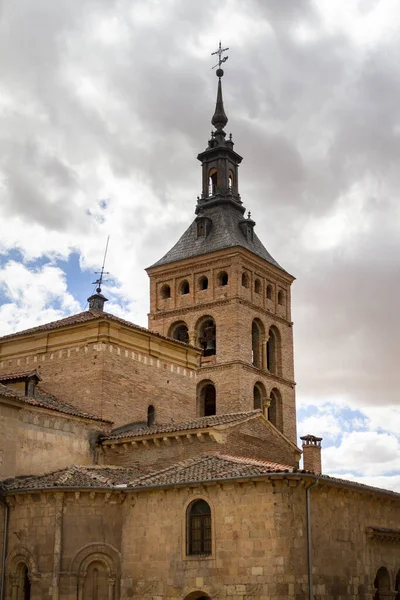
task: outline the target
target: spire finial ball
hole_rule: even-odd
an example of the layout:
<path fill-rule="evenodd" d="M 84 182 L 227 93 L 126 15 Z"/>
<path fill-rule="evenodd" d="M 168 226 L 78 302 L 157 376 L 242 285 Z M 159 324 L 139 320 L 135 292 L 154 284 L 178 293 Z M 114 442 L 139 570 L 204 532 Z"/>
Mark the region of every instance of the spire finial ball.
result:
<path fill-rule="evenodd" d="M 216 76 L 220 78 L 224 75 L 224 73 L 223 69 L 219 68 L 216 71 Z"/>

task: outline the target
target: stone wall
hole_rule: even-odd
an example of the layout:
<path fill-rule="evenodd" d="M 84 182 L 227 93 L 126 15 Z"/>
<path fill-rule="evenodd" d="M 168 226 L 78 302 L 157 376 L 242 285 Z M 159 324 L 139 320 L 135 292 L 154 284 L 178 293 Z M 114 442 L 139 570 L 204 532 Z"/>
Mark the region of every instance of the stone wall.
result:
<path fill-rule="evenodd" d="M 103 422 L 91 421 L 66 415 L 52 411 L 23 409 L 20 413 L 20 419 L 18 431 L 18 441 L 16 451 L 16 462 L 15 475 L 41 474 L 64 468 L 73 464 L 86 465 L 93 464 L 95 457 L 95 439 L 99 434 L 108 432 L 109 428 Z"/>
<path fill-rule="evenodd" d="M 19 560 L 27 564 L 32 585 L 32 600 L 56 598 L 74 600 L 93 572 L 91 565 L 96 565 L 103 592 L 99 593 L 99 600 L 162 600 L 183 599 L 196 590 L 212 598 L 308 600 L 306 504 L 306 487 L 312 483 L 311 479 L 287 478 L 283 475 L 264 480 L 185 486 L 175 488 L 119 492 L 46 492 L 11 497 L 7 567 L 7 600 L 11 600 L 12 586 L 17 580 L 16 572 Z M 400 519 L 399 497 L 321 484 L 311 491 L 314 596 L 316 600 L 373 600 L 373 583 L 377 569 L 383 565 L 390 571 L 392 589 L 400 564 L 398 546 L 383 540 L 370 540 L 365 532 L 368 527 L 398 527 Z M 191 500 L 204 498 L 212 509 L 212 553 L 208 557 L 186 556 L 186 510 Z"/>

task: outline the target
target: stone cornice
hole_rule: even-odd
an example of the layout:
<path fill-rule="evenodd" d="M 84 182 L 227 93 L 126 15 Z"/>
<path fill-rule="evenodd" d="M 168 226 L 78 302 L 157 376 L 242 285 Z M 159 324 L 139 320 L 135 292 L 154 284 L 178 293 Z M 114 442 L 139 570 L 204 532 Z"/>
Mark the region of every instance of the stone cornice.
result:
<path fill-rule="evenodd" d="M 395 544 L 400 544 L 400 530 L 385 528 L 367 527 L 365 531 L 368 538 L 373 540 L 385 542 L 389 542 Z"/>
<path fill-rule="evenodd" d="M 222 370 L 226 368 L 231 368 L 238 365 L 250 372 L 256 373 L 259 377 L 265 377 L 274 381 L 281 384 L 286 385 L 292 388 L 297 384 L 293 380 L 287 379 L 255 367 L 244 362 L 244 361 L 237 360 L 233 361 L 225 362 L 221 364 L 208 364 L 204 366 L 201 366 L 198 372 L 199 378 L 204 373 L 208 371 L 215 371 Z"/>
<path fill-rule="evenodd" d="M 262 316 L 271 318 L 287 326 L 291 327 L 293 326 L 293 322 L 271 311 L 264 309 L 257 304 L 251 302 L 237 295 L 234 296 L 216 300 L 205 301 L 200 304 L 193 303 L 192 305 L 168 310 L 166 309 L 149 313 L 147 314 L 155 321 L 171 317 L 175 315 L 182 317 L 195 311 L 205 311 L 211 308 L 225 305 L 231 302 L 236 302 L 247 306 Z"/>

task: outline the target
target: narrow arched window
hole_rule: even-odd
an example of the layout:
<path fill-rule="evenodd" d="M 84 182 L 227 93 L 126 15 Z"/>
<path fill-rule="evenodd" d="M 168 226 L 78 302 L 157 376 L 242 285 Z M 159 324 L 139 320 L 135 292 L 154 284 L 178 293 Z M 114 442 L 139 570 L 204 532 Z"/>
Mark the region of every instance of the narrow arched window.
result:
<path fill-rule="evenodd" d="M 168 284 L 164 284 L 161 288 L 161 298 L 166 299 L 170 298 L 171 296 L 171 289 L 169 285 Z"/>
<path fill-rule="evenodd" d="M 246 272 L 242 273 L 242 286 L 246 288 L 248 288 L 249 284 L 249 278 Z"/>
<path fill-rule="evenodd" d="M 218 282 L 220 286 L 224 286 L 228 285 L 228 273 L 224 271 L 225 272 L 221 272 L 218 276 Z"/>
<path fill-rule="evenodd" d="M 17 576 L 18 582 L 18 600 L 31 600 L 31 584 L 29 576 L 28 568 L 25 564 L 21 564 L 19 568 Z"/>
<path fill-rule="evenodd" d="M 202 499 L 192 501 L 187 510 L 187 555 L 210 555 L 212 550 L 211 521 L 211 511 L 210 507 L 206 501 Z"/>
<path fill-rule="evenodd" d="M 204 290 L 208 289 L 208 278 L 205 276 L 201 276 L 199 280 L 199 288 L 200 290 Z"/>
<path fill-rule="evenodd" d="M 251 334 L 252 336 L 252 362 L 253 366 L 260 369 L 263 368 L 262 359 L 262 348 L 263 340 L 265 337 L 265 331 L 262 322 L 255 318 L 252 323 L 252 330 Z"/>
<path fill-rule="evenodd" d="M 278 389 L 274 388 L 270 394 L 270 404 L 268 410 L 268 419 L 275 427 L 281 431 L 283 431 L 283 423 L 282 404 L 282 400 L 281 395 Z"/>
<path fill-rule="evenodd" d="M 184 295 L 189 294 L 190 290 L 189 282 L 186 280 L 185 280 L 181 282 L 180 287 L 180 291 L 181 295 Z"/>
<path fill-rule="evenodd" d="M 153 405 L 149 405 L 147 411 L 147 426 L 150 427 L 155 424 L 155 408 Z"/>
<path fill-rule="evenodd" d="M 254 290 L 256 294 L 259 294 L 261 289 L 261 283 L 259 279 L 256 279 L 254 283 Z"/>
<path fill-rule="evenodd" d="M 256 383 L 254 386 L 253 393 L 253 408 L 256 409 L 263 409 L 263 402 L 265 394 L 265 390 L 264 386 L 260 383 Z"/>
<path fill-rule="evenodd" d="M 230 169 L 228 176 L 228 186 L 229 190 L 232 190 L 234 186 L 234 176 L 232 171 Z"/>
<path fill-rule="evenodd" d="M 278 329 L 274 326 L 269 328 L 268 340 L 266 346 L 266 362 L 267 370 L 272 373 L 276 374 L 280 374 L 281 367 L 280 360 L 280 337 Z"/>
<path fill-rule="evenodd" d="M 273 292 L 272 286 L 269 284 L 268 283 L 266 290 L 266 295 L 268 300 L 272 300 L 272 296 Z"/>
<path fill-rule="evenodd" d="M 202 388 L 201 393 L 201 405 L 203 409 L 203 416 L 212 416 L 216 414 L 216 392 L 215 388 L 213 384 L 208 384 Z"/>
<path fill-rule="evenodd" d="M 278 304 L 282 306 L 284 305 L 284 295 L 283 291 L 280 290 L 278 293 Z"/>
<path fill-rule="evenodd" d="M 188 328 L 185 322 L 179 322 L 172 325 L 169 330 L 168 336 L 174 339 L 185 343 L 189 343 L 189 333 Z"/>
<path fill-rule="evenodd" d="M 210 170 L 209 175 L 209 196 L 213 196 L 216 194 L 217 190 L 217 170 L 214 168 Z"/>
<path fill-rule="evenodd" d="M 390 591 L 390 578 L 388 570 L 384 566 L 378 569 L 374 582 L 374 586 L 376 590 L 375 597 L 374 595 L 374 600 L 379 600 L 384 597 L 385 593 L 386 592 Z M 380 595 L 382 591 L 384 594 Z"/>
<path fill-rule="evenodd" d="M 198 330 L 199 331 L 198 340 L 203 350 L 203 356 L 211 356 L 216 354 L 216 327 L 215 323 L 213 319 L 209 318 L 202 321 L 200 326 Z"/>

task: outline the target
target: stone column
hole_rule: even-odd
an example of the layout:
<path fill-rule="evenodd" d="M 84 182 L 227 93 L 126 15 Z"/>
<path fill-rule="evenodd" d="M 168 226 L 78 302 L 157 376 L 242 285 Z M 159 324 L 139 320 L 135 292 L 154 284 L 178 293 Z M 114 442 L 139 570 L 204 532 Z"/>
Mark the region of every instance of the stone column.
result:
<path fill-rule="evenodd" d="M 62 546 L 62 530 L 63 508 L 63 493 L 58 493 L 55 498 L 56 511 L 55 520 L 55 534 L 54 538 L 53 561 L 52 595 L 52 600 L 59 600 L 59 586 L 61 562 Z"/>
<path fill-rule="evenodd" d="M 115 578 L 110 577 L 109 579 L 108 577 L 108 600 L 114 600 L 114 594 L 115 582 Z"/>

